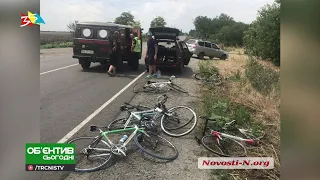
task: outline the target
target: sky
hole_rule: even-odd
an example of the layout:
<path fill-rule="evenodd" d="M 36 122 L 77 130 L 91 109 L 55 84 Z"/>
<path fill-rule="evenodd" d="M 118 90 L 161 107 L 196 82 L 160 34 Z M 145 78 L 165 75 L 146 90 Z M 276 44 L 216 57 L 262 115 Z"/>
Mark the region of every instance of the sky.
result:
<path fill-rule="evenodd" d="M 222 13 L 224 13 L 234 18 L 234 20 L 243 22 L 248 24 L 255 20 L 259 9 L 265 5 L 273 3 L 275 0 L 40 0 L 40 14 L 46 24 L 41 24 L 40 29 L 42 31 L 68 31 L 67 24 L 76 20 L 81 21 L 94 21 L 103 22 L 112 21 L 123 12 L 130 12 L 134 15 L 135 19 L 140 21 L 145 33 L 150 26 L 150 22 L 157 16 L 162 16 L 167 23 L 167 27 L 174 27 L 180 29 L 184 32 L 189 32 L 189 30 L 194 29 L 193 21 L 199 15 L 211 18 L 218 16 Z"/>

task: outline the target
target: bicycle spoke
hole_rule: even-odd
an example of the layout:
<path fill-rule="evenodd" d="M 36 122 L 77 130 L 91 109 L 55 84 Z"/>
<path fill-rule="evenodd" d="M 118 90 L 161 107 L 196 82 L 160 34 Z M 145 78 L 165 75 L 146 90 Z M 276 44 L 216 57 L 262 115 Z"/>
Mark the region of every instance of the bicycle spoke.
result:
<path fill-rule="evenodd" d="M 149 137 L 141 133 L 135 136 L 134 140 L 136 144 L 143 152 L 148 154 L 159 159 L 168 160 L 173 160 L 177 158 L 178 156 L 178 152 L 175 146 L 170 142 L 164 138 L 154 133 L 148 132 Z"/>
<path fill-rule="evenodd" d="M 207 148 L 210 151 L 220 156 L 228 157 L 231 156 L 237 157 L 246 156 L 246 148 L 239 142 L 235 140 L 228 138 L 224 138 L 221 140 L 219 140 L 219 144 L 216 140 L 216 137 L 210 134 L 211 135 L 207 135 L 202 138 L 202 143 L 206 149 Z"/>
<path fill-rule="evenodd" d="M 168 111 L 161 119 L 161 127 L 164 132 L 168 135 L 172 136 L 177 137 L 183 136 L 189 134 L 195 127 L 197 122 L 197 118 L 195 113 L 191 108 L 184 106 L 179 106 L 169 109 Z"/>
<path fill-rule="evenodd" d="M 90 137 L 79 137 L 69 141 L 68 143 L 71 143 L 75 144 L 76 148 L 76 166 L 75 170 L 77 171 L 84 172 L 89 172 L 93 171 L 98 170 L 107 164 L 110 160 L 112 156 L 112 155 L 111 151 L 108 146 L 103 143 L 100 138 Z"/>

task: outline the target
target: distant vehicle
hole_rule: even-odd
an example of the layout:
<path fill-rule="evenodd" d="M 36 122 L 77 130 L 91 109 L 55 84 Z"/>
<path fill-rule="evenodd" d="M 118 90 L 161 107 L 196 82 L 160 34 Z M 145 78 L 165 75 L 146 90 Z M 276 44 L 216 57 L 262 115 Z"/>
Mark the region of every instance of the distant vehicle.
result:
<path fill-rule="evenodd" d="M 127 48 L 122 52 L 124 57 L 123 61 L 127 61 L 129 66 L 134 70 L 138 70 L 139 62 L 140 61 L 134 62 L 129 61 L 130 49 L 131 45 L 129 42 L 130 37 L 130 33 L 137 32 L 139 38 L 141 39 L 141 33 L 142 29 L 124 25 L 110 23 L 98 22 L 81 22 L 76 25 L 75 35 L 73 45 L 73 58 L 77 58 L 83 69 L 86 70 L 90 68 L 91 62 L 98 62 L 104 65 L 110 65 L 110 55 L 112 51 L 111 47 L 111 43 L 113 39 L 113 32 L 117 30 L 120 34 L 124 34 L 128 43 Z M 123 62 L 119 62 L 119 69 L 122 69 Z M 141 50 L 142 48 L 142 42 L 141 44 Z M 140 57 L 141 59 L 141 52 Z"/>
<path fill-rule="evenodd" d="M 208 41 L 204 41 L 195 39 L 189 39 L 186 43 L 190 52 L 193 54 L 197 55 L 200 59 L 203 59 L 204 56 L 208 56 L 211 59 L 215 58 L 213 57 L 219 58 L 223 60 L 228 59 L 229 55 L 229 53 L 225 51 L 221 50 L 221 48 L 216 44 Z"/>
<path fill-rule="evenodd" d="M 189 64 L 192 55 L 188 49 L 188 48 L 185 42 L 178 39 L 179 34 L 180 30 L 174 28 L 164 27 L 157 27 L 155 28 L 149 28 L 149 30 L 157 41 L 158 43 L 158 51 L 157 58 L 158 58 L 155 63 L 156 67 L 166 67 L 175 68 L 178 73 L 182 73 L 184 66 Z M 147 72 L 148 70 L 148 63 L 149 62 L 145 61 L 146 67 Z"/>

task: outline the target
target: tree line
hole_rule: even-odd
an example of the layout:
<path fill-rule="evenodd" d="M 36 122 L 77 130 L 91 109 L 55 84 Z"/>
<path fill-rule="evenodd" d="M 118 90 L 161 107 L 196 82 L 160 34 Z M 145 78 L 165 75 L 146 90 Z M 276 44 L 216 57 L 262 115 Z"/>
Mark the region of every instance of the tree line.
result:
<path fill-rule="evenodd" d="M 276 65 L 280 66 L 280 0 L 275 0 L 274 4 L 267 5 L 263 7 L 258 11 L 258 15 L 255 21 L 250 24 L 235 21 L 231 16 L 223 13 L 213 18 L 210 18 L 206 16 L 197 16 L 193 22 L 194 28 L 187 33 L 180 32 L 180 35 L 187 35 L 191 38 L 206 40 L 216 43 L 223 44 L 226 46 L 239 46 L 244 47 L 247 53 L 262 59 L 271 61 Z M 130 25 L 134 27 L 141 27 L 141 23 L 129 12 L 124 12 L 111 23 Z M 150 27 L 166 27 L 167 23 L 163 17 L 158 16 L 150 22 Z M 71 32 L 74 32 L 76 21 L 67 25 Z M 146 37 L 144 33 L 143 37 L 144 41 Z"/>
<path fill-rule="evenodd" d="M 243 44 L 243 36 L 244 32 L 248 29 L 249 25 L 241 22 L 237 22 L 231 17 L 226 14 L 222 13 L 221 15 L 213 18 L 210 18 L 206 16 L 200 16 L 196 17 L 193 23 L 195 28 L 194 30 L 189 30 L 189 35 L 192 37 L 210 41 L 217 43 L 221 43 L 227 46 L 236 46 L 234 45 L 242 46 Z"/>
<path fill-rule="evenodd" d="M 231 17 L 223 13 L 219 16 L 212 18 L 205 16 L 197 16 L 193 23 L 195 28 L 189 31 L 189 37 L 196 38 L 222 44 L 226 46 L 240 46 L 244 47 L 247 53 L 261 59 L 272 61 L 275 65 L 280 66 L 280 0 L 276 0 L 273 4 L 269 4 L 264 6 L 258 11 L 258 15 L 255 21 L 250 24 L 246 24 L 242 22 L 237 22 Z"/>

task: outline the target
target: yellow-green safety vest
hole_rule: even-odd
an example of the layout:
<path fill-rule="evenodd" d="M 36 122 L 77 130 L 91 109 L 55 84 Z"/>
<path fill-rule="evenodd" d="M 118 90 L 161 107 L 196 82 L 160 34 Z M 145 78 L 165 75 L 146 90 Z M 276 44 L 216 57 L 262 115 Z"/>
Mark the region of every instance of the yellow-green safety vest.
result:
<path fill-rule="evenodd" d="M 135 52 L 141 52 L 141 40 L 138 39 L 138 37 L 133 38 L 136 40 L 136 44 L 133 50 Z"/>

